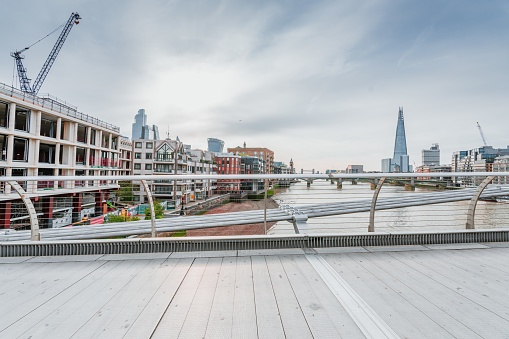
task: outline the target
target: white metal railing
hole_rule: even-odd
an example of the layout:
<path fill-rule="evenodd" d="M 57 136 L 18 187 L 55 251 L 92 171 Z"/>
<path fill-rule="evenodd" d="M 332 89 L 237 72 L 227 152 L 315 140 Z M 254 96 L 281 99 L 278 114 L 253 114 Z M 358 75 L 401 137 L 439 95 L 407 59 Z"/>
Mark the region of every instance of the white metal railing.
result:
<path fill-rule="evenodd" d="M 66 103 L 62 103 L 55 97 L 48 96 L 44 97 L 35 96 L 0 82 L 0 92 L 11 97 L 17 98 L 27 102 L 29 102 L 75 118 L 112 130 L 118 133 L 121 131 L 119 127 L 83 113 L 77 111 L 76 106 L 71 106 Z"/>
<path fill-rule="evenodd" d="M 67 239 L 115 236 L 149 233 L 155 235 L 161 231 L 203 228 L 263 222 L 266 228 L 267 222 L 288 221 L 292 223 L 296 233 L 305 233 L 310 232 L 307 222 L 309 218 L 314 218 L 362 212 L 370 212 L 367 231 L 375 232 L 375 210 L 384 210 L 404 207 L 443 203 L 465 200 L 470 200 L 465 228 L 474 229 L 474 216 L 477 203 L 482 193 L 486 196 L 509 196 L 509 186 L 501 186 L 486 188 L 495 177 L 509 177 L 509 172 L 445 172 L 443 173 L 371 173 L 353 174 L 337 173 L 329 175 L 323 174 L 282 174 L 236 175 L 144 175 L 118 176 L 52 176 L 0 177 L 0 183 L 4 182 L 16 192 L 26 205 L 30 217 L 31 227 L 31 240 L 38 240 L 40 236 L 35 209 L 30 198 L 36 197 L 38 193 L 29 193 L 16 183 L 20 180 L 29 184 L 59 182 L 68 182 L 65 187 L 76 188 L 91 182 L 106 184 L 121 180 L 142 183 L 147 194 L 152 215 L 150 222 L 135 222 L 133 226 L 121 225 L 102 227 L 99 232 L 91 226 L 75 231 L 73 227 L 63 230 L 44 231 L 49 235 Z M 180 182 L 194 180 L 256 180 L 265 183 L 265 192 L 271 182 L 282 179 L 307 181 L 309 186 L 313 180 L 324 179 L 336 184 L 339 189 L 344 180 L 370 179 L 374 194 L 368 199 L 344 203 L 332 203 L 297 206 L 282 206 L 277 210 L 267 210 L 267 205 L 261 212 L 249 212 L 235 213 L 230 217 L 225 215 L 217 216 L 204 216 L 197 219 L 175 220 L 169 221 L 165 219 L 156 221 L 154 217 L 154 203 L 150 196 L 154 193 L 159 194 L 160 189 L 150 189 L 150 182 L 164 180 Z M 386 181 L 406 179 L 410 186 L 415 184 L 415 180 L 422 177 L 431 178 L 480 177 L 482 182 L 477 188 L 439 193 L 434 192 L 400 197 L 384 197 L 378 200 L 378 195 Z M 176 194 L 191 191 L 178 188 Z M 99 185 L 96 189 L 103 188 Z"/>

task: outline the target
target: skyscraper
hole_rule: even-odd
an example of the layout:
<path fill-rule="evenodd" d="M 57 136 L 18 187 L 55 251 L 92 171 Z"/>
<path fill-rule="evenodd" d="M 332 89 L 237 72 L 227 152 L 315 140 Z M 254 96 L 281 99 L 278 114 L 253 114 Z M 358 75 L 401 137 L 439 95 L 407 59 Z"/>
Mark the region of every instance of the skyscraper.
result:
<path fill-rule="evenodd" d="M 394 152 L 393 159 L 382 159 L 382 172 L 411 172 L 412 168 L 409 164 L 409 157 L 407 151 L 406 139 L 404 122 L 403 109 L 402 107 L 399 107 L 398 119 L 396 133 Z"/>
<path fill-rule="evenodd" d="M 209 138 L 207 139 L 208 143 L 208 151 L 211 152 L 223 153 L 224 145 L 224 141 L 214 138 Z"/>
<path fill-rule="evenodd" d="M 157 125 L 147 125 L 147 116 L 144 109 L 140 109 L 135 116 L 135 121 L 132 125 L 132 140 L 139 139 L 146 139 L 159 140 L 159 133 Z"/>

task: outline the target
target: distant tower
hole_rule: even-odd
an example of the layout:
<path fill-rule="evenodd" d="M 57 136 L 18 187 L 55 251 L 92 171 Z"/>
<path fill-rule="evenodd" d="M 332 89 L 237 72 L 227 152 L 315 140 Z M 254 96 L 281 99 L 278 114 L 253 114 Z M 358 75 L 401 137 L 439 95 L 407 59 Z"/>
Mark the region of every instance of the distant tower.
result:
<path fill-rule="evenodd" d="M 223 153 L 224 147 L 224 141 L 219 139 L 213 138 L 209 138 L 207 139 L 208 143 L 208 151 L 210 152 Z"/>
<path fill-rule="evenodd" d="M 409 162 L 409 158 L 407 152 L 407 148 L 405 131 L 403 111 L 403 107 L 399 107 L 398 121 L 397 124 L 395 143 L 393 161 L 393 165 L 394 167 L 393 172 L 410 172 Z"/>
<path fill-rule="evenodd" d="M 132 125 L 132 140 L 137 139 L 143 139 L 143 128 L 146 124 L 147 119 L 147 115 L 145 113 L 145 109 L 140 109 L 136 115 L 135 116 L 135 121 Z"/>
<path fill-rule="evenodd" d="M 246 148 L 246 142 L 243 143 L 243 148 Z"/>
<path fill-rule="evenodd" d="M 132 125 L 132 140 L 139 139 L 148 139 L 159 140 L 159 133 L 157 125 L 150 125 L 152 126 L 147 125 L 147 116 L 145 113 L 145 109 L 140 109 L 135 116 L 135 121 Z"/>
<path fill-rule="evenodd" d="M 293 174 L 294 172 L 294 165 L 293 158 L 291 158 L 290 163 L 290 169 L 291 169 L 290 173 Z"/>

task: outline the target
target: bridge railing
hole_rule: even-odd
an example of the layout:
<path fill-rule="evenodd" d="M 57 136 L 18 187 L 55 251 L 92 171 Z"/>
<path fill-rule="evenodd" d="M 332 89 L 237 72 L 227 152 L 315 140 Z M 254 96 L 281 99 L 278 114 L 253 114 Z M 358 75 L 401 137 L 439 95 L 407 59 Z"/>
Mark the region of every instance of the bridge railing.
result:
<path fill-rule="evenodd" d="M 507 227 L 509 205 L 500 202 L 509 202 L 509 185 L 496 185 L 491 182 L 507 182 L 509 172 L 454 172 L 450 173 L 410 173 L 315 174 L 207 175 L 194 174 L 180 175 L 96 176 L 33 176 L 0 178 L 3 190 L 0 194 L 0 226 L 7 229 L 0 233 L 0 240 L 84 239 L 149 235 L 153 236 L 184 236 L 275 234 L 294 233 L 332 233 L 426 231 L 460 229 L 487 228 Z M 468 187 L 460 187 L 461 178 L 467 178 Z M 482 207 L 476 210 L 479 200 Z"/>

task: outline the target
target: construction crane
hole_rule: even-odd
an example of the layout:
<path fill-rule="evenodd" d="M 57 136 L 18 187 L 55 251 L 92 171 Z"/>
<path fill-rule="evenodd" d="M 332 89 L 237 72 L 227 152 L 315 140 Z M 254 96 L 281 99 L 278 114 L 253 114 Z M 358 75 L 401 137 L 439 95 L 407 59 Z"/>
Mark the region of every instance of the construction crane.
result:
<path fill-rule="evenodd" d="M 487 142 L 484 136 L 484 134 L 480 125 L 478 121 L 477 123 L 477 127 L 479 131 L 483 141 L 484 145 L 484 146 L 488 146 Z"/>
<path fill-rule="evenodd" d="M 35 43 L 18 51 L 11 53 L 11 56 L 15 59 L 20 85 L 20 89 L 25 92 L 36 96 L 43 83 L 52 66 L 62 47 L 74 24 L 79 24 L 80 17 L 78 13 L 72 13 L 67 22 L 63 25 L 64 27 L 60 35 L 38 75 L 34 82 L 33 87 L 30 84 L 30 80 L 27 75 L 26 69 L 23 65 L 22 60 L 25 57 L 21 54 L 48 36 L 54 32 L 49 34 Z"/>

